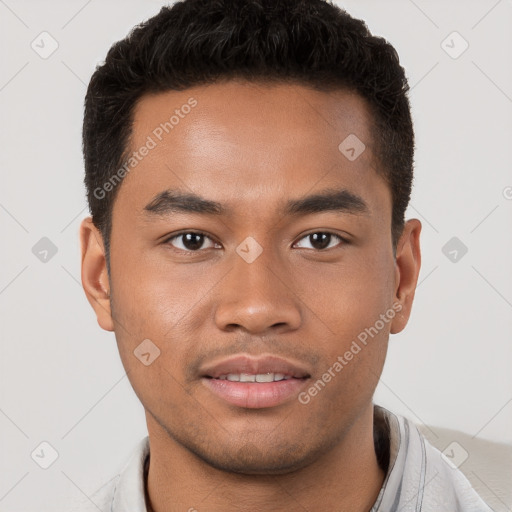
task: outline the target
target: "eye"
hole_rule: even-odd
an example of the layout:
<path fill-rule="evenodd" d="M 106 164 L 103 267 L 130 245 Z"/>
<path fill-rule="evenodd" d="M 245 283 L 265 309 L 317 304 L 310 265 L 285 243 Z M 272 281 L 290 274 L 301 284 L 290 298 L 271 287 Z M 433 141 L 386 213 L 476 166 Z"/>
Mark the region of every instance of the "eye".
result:
<path fill-rule="evenodd" d="M 211 243 L 210 247 L 217 245 L 213 240 L 204 233 L 198 232 L 182 232 L 171 237 L 165 240 L 164 243 L 172 245 L 175 248 L 183 251 L 192 252 L 197 252 L 203 248 L 205 241 L 209 240 Z"/>
<path fill-rule="evenodd" d="M 305 247 L 306 248 L 311 248 L 317 250 L 323 250 L 328 249 L 340 244 L 330 244 L 336 239 L 342 243 L 348 243 L 345 239 L 340 236 L 333 233 L 327 232 L 314 232 L 316 233 L 311 233 L 302 238 L 301 240 L 306 240 L 310 242 L 310 247 Z M 299 241 L 296 245 L 300 243 Z"/>

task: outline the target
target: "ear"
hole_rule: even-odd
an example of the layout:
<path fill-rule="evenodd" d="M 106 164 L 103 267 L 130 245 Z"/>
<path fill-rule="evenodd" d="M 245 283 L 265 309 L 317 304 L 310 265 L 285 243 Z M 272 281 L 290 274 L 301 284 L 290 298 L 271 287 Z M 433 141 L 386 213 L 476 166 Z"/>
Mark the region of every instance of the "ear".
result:
<path fill-rule="evenodd" d="M 81 222 L 80 229 L 81 255 L 81 278 L 83 287 L 88 300 L 96 313 L 98 324 L 105 330 L 110 331 L 114 331 L 114 325 L 111 314 L 110 293 L 110 286 L 106 262 L 105 253 L 102 235 L 93 223 L 91 217 L 87 217 Z"/>
<path fill-rule="evenodd" d="M 394 298 L 395 308 L 398 313 L 393 319 L 391 326 L 390 333 L 395 334 L 403 330 L 408 322 L 410 315 L 416 287 L 421 265 L 420 241 L 421 223 L 418 219 L 411 219 L 406 222 L 401 236 L 397 245 L 395 263 L 395 277 Z"/>

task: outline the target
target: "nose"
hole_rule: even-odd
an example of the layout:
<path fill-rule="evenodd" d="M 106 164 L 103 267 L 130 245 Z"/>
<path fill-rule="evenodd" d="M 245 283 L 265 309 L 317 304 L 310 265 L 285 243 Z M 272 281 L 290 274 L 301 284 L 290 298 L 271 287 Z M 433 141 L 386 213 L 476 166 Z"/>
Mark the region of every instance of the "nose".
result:
<path fill-rule="evenodd" d="M 265 249 L 255 261 L 249 263 L 235 253 L 233 257 L 233 266 L 231 270 L 219 284 L 215 320 L 217 327 L 222 330 L 228 331 L 237 329 L 244 330 L 251 334 L 263 335 L 278 332 L 285 332 L 298 329 L 302 321 L 301 302 L 294 292 L 290 277 L 290 271 L 285 271 L 284 267 L 273 254 L 271 250 Z"/>

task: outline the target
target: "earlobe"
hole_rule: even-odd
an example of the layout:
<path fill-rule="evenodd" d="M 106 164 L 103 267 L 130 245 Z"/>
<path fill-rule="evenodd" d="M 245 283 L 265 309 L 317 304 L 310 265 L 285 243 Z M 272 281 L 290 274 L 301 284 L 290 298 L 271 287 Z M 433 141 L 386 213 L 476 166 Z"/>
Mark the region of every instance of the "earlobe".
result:
<path fill-rule="evenodd" d="M 397 247 L 395 263 L 395 279 L 394 298 L 395 308 L 398 312 L 391 324 L 390 334 L 395 334 L 403 330 L 407 324 L 411 311 L 421 264 L 420 240 L 421 222 L 417 219 L 410 219 L 405 225 Z"/>
<path fill-rule="evenodd" d="M 81 256 L 81 278 L 83 287 L 88 300 L 96 313 L 98 324 L 105 330 L 110 331 L 114 331 L 114 326 L 111 313 L 110 292 L 110 286 L 106 262 L 105 253 L 102 235 L 93 223 L 91 217 L 87 217 L 82 222 L 80 228 Z"/>

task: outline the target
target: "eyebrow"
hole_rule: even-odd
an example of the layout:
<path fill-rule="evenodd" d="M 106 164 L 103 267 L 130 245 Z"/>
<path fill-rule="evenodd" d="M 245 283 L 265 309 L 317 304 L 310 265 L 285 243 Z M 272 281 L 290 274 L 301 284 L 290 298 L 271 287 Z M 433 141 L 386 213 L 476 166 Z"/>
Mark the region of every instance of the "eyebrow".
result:
<path fill-rule="evenodd" d="M 369 214 L 370 210 L 365 201 L 359 196 L 345 189 L 329 189 L 298 199 L 289 200 L 280 211 L 285 216 L 296 216 L 333 211 L 350 214 Z M 154 197 L 144 208 L 144 213 L 146 217 L 159 216 L 165 216 L 175 213 L 193 213 L 220 216 L 229 214 L 232 210 L 218 202 L 207 199 L 192 193 L 184 193 L 178 190 L 165 190 Z"/>

